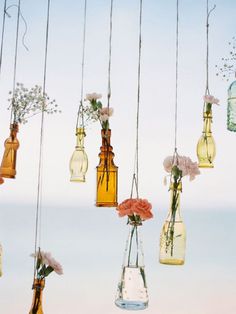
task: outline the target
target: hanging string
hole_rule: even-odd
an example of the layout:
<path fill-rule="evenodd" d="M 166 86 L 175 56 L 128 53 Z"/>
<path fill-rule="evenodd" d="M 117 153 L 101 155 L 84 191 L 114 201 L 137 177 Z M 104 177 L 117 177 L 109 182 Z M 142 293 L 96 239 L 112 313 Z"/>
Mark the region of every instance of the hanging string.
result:
<path fill-rule="evenodd" d="M 132 180 L 131 195 L 131 199 L 133 196 L 133 190 L 135 186 L 137 197 L 138 199 L 139 197 L 139 121 L 140 103 L 140 99 L 141 79 L 141 67 L 142 37 L 142 18 L 143 2 L 144 1 L 140 0 L 139 17 L 139 36 L 138 57 L 138 79 L 137 98 L 137 102 L 136 123 L 136 141 L 135 150 L 134 167 L 134 171 Z"/>
<path fill-rule="evenodd" d="M 209 0 L 206 0 L 206 17 L 207 15 L 206 22 L 206 86 L 205 95 L 209 95 L 210 94 L 209 87 L 209 19 L 211 12 L 216 8 L 216 4 L 209 12 Z"/>
<path fill-rule="evenodd" d="M 112 37 L 113 21 L 112 23 L 113 17 L 113 0 L 111 0 L 110 7 L 110 19 L 109 36 L 109 54 L 108 71 L 108 86 L 107 97 L 107 101 L 108 113 L 109 111 L 110 104 L 111 92 L 111 66 L 112 48 Z"/>
<path fill-rule="evenodd" d="M 2 29 L 1 38 L 0 56 L 0 77 L 1 75 L 2 65 L 3 49 L 4 42 L 5 26 L 6 10 L 6 8 L 7 0 L 5 0 L 4 4 L 3 15 Z"/>
<path fill-rule="evenodd" d="M 18 10 L 17 19 L 16 36 L 15 49 L 14 66 L 13 83 L 13 90 L 12 94 L 14 95 L 15 90 L 16 86 L 16 76 L 17 66 L 18 48 L 19 30 L 20 11 L 21 5 L 21 0 L 19 0 L 18 3 Z M 10 124 L 14 121 L 12 121 L 13 115 L 13 104 L 11 107 Z"/>
<path fill-rule="evenodd" d="M 43 149 L 44 127 L 44 108 L 42 108 L 41 120 L 40 139 L 40 149 L 39 158 L 38 175 L 37 198 L 36 214 L 35 227 L 35 243 L 34 247 L 35 251 L 34 270 L 34 277 L 35 279 L 36 269 L 36 257 L 37 247 L 38 247 L 40 251 L 41 239 L 41 226 L 42 204 L 42 181 L 43 159 Z M 48 0 L 47 12 L 46 31 L 45 51 L 44 60 L 43 84 L 43 86 L 44 106 L 46 106 L 46 96 L 45 98 L 46 93 L 46 89 L 47 67 L 48 45 L 49 30 L 50 12 L 50 0 Z"/>
<path fill-rule="evenodd" d="M 82 54 L 81 73 L 81 96 L 80 105 L 78 111 L 77 117 L 76 128 L 78 128 L 79 122 L 83 128 L 84 126 L 84 109 L 83 105 L 84 97 L 84 75 L 85 57 L 85 53 L 86 35 L 86 29 L 87 11 L 87 0 L 85 0 L 84 3 L 84 16 L 83 35 L 83 45 Z M 81 118 L 81 123 L 80 120 L 80 116 Z"/>
<path fill-rule="evenodd" d="M 177 140 L 178 122 L 178 72 L 179 54 L 179 0 L 177 0 L 176 5 L 176 53 L 175 72 L 176 70 L 175 77 L 175 104 L 174 123 L 175 127 L 174 132 L 174 156 L 178 155 L 177 154 Z"/>

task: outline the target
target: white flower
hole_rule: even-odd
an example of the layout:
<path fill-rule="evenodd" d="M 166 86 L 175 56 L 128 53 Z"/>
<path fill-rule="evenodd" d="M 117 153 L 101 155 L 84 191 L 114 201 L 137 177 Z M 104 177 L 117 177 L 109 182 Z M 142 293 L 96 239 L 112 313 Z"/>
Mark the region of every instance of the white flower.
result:
<path fill-rule="evenodd" d="M 86 95 L 86 100 L 90 101 L 95 100 L 97 100 L 101 98 L 103 96 L 100 94 L 98 94 L 94 92 L 95 93 L 87 94 Z"/>
<path fill-rule="evenodd" d="M 218 99 L 211 95 L 204 95 L 203 98 L 204 102 L 212 104 L 216 104 L 219 105 L 219 99 Z"/>

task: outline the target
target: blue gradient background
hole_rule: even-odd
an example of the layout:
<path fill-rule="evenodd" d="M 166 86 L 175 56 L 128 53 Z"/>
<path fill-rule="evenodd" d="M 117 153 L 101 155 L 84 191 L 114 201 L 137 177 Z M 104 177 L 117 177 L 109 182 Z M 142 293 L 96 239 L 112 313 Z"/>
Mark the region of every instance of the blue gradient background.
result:
<path fill-rule="evenodd" d="M 214 107 L 213 133 L 217 146 L 217 153 L 214 170 L 202 170 L 202 174 L 193 183 L 184 178 L 181 206 L 187 229 L 187 247 L 186 264 L 182 267 L 169 267 L 158 264 L 158 245 L 161 226 L 165 218 L 169 202 L 168 188 L 163 185 L 164 170 L 162 164 L 164 157 L 172 153 L 174 144 L 175 28 L 175 1 L 158 1 L 150 0 L 143 3 L 143 36 L 140 126 L 140 196 L 152 201 L 155 218 L 145 223 L 142 229 L 150 303 L 146 313 L 175 314 L 236 314 L 236 284 L 235 223 L 236 219 L 235 200 L 235 134 L 226 131 L 226 105 L 228 84 L 215 76 L 215 64 L 219 64 L 221 57 L 228 55 L 228 42 L 235 34 L 235 23 L 236 2 L 231 0 L 211 2 L 217 6 L 211 18 L 210 39 L 210 92 L 221 100 L 221 107 Z M 120 274 L 125 242 L 128 231 L 125 219 L 119 219 L 114 209 L 95 208 L 95 172 L 100 144 L 99 125 L 89 125 L 85 145 L 89 160 L 89 167 L 86 184 L 73 184 L 69 182 L 68 164 L 75 145 L 74 132 L 80 93 L 83 8 L 83 1 L 52 1 L 50 29 L 47 81 L 47 91 L 51 99 L 55 97 L 62 111 L 62 115 L 46 117 L 45 125 L 42 223 L 42 248 L 51 252 L 64 266 L 63 278 L 53 274 L 48 278 L 44 292 L 44 312 L 62 314 L 80 313 L 87 314 L 111 314 L 121 312 L 113 303 Z M 21 146 L 18 152 L 16 180 L 7 180 L 0 190 L 0 240 L 4 249 L 4 275 L 0 280 L 0 313 L 9 314 L 29 312 L 32 296 L 33 261 L 29 256 L 34 248 L 34 225 L 36 204 L 40 117 L 35 117 L 27 124 L 20 127 L 19 138 Z M 128 198 L 130 191 L 133 162 L 137 84 L 138 32 L 138 1 L 114 1 L 112 68 L 112 104 L 115 116 L 111 118 L 112 136 L 116 163 L 119 167 L 119 201 Z M 178 120 L 178 142 L 179 152 L 196 160 L 195 148 L 202 129 L 202 98 L 205 88 L 205 1 L 181 0 L 180 5 L 179 111 Z M 85 92 L 99 92 L 105 96 L 107 87 L 109 0 L 90 0 L 88 4 L 88 18 L 85 77 Z M 42 84 L 46 7 L 46 1 L 22 0 L 22 11 L 28 23 L 26 42 L 29 48 L 29 53 L 20 44 L 18 63 L 17 80 L 30 87 L 36 84 Z M 1 152 L 9 129 L 8 92 L 12 86 L 15 33 L 15 9 L 11 9 L 11 18 L 7 20 L 2 72 L 0 83 L 0 134 Z M 0 13 L 3 8 L 3 0 L 0 1 Z M 21 23 L 21 35 L 25 29 Z"/>

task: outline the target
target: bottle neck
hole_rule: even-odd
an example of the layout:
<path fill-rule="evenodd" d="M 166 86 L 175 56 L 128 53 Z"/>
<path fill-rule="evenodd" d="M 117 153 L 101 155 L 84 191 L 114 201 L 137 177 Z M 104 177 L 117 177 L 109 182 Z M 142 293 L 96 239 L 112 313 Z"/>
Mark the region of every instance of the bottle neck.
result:
<path fill-rule="evenodd" d="M 19 127 L 17 123 L 14 123 L 10 125 L 10 135 L 12 139 L 15 139 L 17 136 L 17 132 L 19 131 Z"/>
<path fill-rule="evenodd" d="M 204 133 L 207 135 L 211 135 L 211 131 L 212 117 L 212 111 L 208 112 L 204 112 L 203 119 L 204 119 L 203 132 Z"/>
<path fill-rule="evenodd" d="M 103 129 L 101 130 L 102 142 L 102 146 L 110 146 L 111 130 L 109 129 L 107 130 Z"/>
<path fill-rule="evenodd" d="M 86 135 L 84 129 L 85 128 L 77 128 L 76 133 L 77 138 L 76 145 L 77 150 L 78 148 L 83 149 L 84 147 L 84 138 Z"/>
<path fill-rule="evenodd" d="M 170 188 L 170 205 L 167 220 L 170 221 L 181 221 L 180 206 L 180 197 L 182 190 L 182 183 L 181 181 L 177 184 L 171 183 Z"/>
<path fill-rule="evenodd" d="M 34 292 L 32 305 L 30 313 L 35 314 L 42 313 L 42 304 L 43 290 L 45 285 L 45 281 L 44 279 L 40 280 L 39 279 L 35 279 L 34 281 L 33 288 Z"/>
<path fill-rule="evenodd" d="M 140 267 L 144 266 L 143 263 L 144 263 L 143 258 L 142 242 L 140 236 L 140 228 L 141 224 L 130 224 L 129 237 L 128 235 L 127 244 L 124 265 L 124 266 L 131 267 Z"/>

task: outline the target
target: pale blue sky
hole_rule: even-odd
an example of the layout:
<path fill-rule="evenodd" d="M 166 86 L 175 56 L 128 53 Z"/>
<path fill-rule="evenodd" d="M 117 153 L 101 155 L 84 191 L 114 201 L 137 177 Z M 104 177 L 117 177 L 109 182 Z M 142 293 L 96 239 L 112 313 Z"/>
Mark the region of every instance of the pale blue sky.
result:
<path fill-rule="evenodd" d="M 161 227 L 169 201 L 168 189 L 163 184 L 164 170 L 162 164 L 164 158 L 173 152 L 174 139 L 175 31 L 175 1 L 145 0 L 143 4 L 143 38 L 140 119 L 140 196 L 148 199 L 154 204 L 155 220 L 145 223 L 144 236 L 150 296 L 150 307 L 145 313 L 178 314 L 235 314 L 236 306 L 232 294 L 235 276 L 235 256 L 225 245 L 229 243 L 233 248 L 235 235 L 227 236 L 221 224 L 223 220 L 223 210 L 227 210 L 224 224 L 231 233 L 234 227 L 230 221 L 235 217 L 234 182 L 235 134 L 226 130 L 227 84 L 215 76 L 215 64 L 228 53 L 228 42 L 235 34 L 235 21 L 236 3 L 232 0 L 222 0 L 210 1 L 210 6 L 216 4 L 217 8 L 212 15 L 210 23 L 210 92 L 220 100 L 221 106 L 213 108 L 213 133 L 217 147 L 214 170 L 203 170 L 193 183 L 184 178 L 181 206 L 188 223 L 187 265 L 182 268 L 164 268 L 157 263 L 158 240 Z M 65 269 L 65 276 L 49 278 L 45 292 L 45 312 L 62 314 L 76 312 L 105 314 L 118 313 L 113 303 L 127 233 L 125 222 L 118 219 L 112 209 L 102 210 L 93 208 L 95 200 L 95 168 L 98 163 L 98 155 L 101 142 L 99 124 L 88 127 L 85 145 L 89 160 L 89 167 L 86 184 L 72 184 L 69 180 L 69 161 L 75 145 L 74 132 L 80 92 L 82 37 L 83 1 L 71 1 L 59 0 L 51 2 L 47 87 L 48 96 L 56 99 L 62 111 L 62 115 L 46 117 L 45 128 L 43 185 L 43 245 L 61 260 Z M 27 255 L 33 250 L 34 216 L 36 201 L 38 156 L 40 117 L 35 117 L 26 125 L 21 126 L 18 136 L 21 145 L 18 152 L 16 180 L 7 180 L 0 188 L 1 205 L 0 216 L 0 240 L 4 246 L 5 258 L 5 275 L 0 282 L 0 303 L 4 305 L 4 314 L 27 312 L 31 302 L 31 262 Z M 114 0 L 112 67 L 112 94 L 111 105 L 114 109 L 114 115 L 111 119 L 112 143 L 115 154 L 115 162 L 119 167 L 119 201 L 129 197 L 133 165 L 137 84 L 138 28 L 138 1 Z M 196 145 L 202 130 L 202 98 L 205 88 L 205 1 L 180 0 L 180 19 L 178 148 L 180 154 L 187 155 L 196 160 Z M 85 78 L 85 92 L 101 92 L 106 103 L 108 52 L 109 0 L 88 0 L 88 15 Z M 29 52 L 19 45 L 17 80 L 29 87 L 42 83 L 46 8 L 46 0 L 36 1 L 22 0 L 22 11 L 28 24 L 26 42 Z M 8 92 L 12 86 L 15 33 L 15 10 L 11 9 L 12 18 L 7 20 L 2 72 L 0 83 L 0 152 L 3 152 L 3 143 L 9 132 Z M 211 215 L 216 219 L 208 233 L 204 211 L 208 210 L 207 223 L 211 223 Z M 15 304 L 8 304 L 14 294 L 20 296 Z M 0 2 L 0 26 L 4 0 Z M 58 310 L 57 302 L 64 298 L 63 305 Z M 206 239 L 206 248 L 201 246 Z M 99 257 L 94 268 L 92 264 Z M 8 0 L 10 5 L 16 2 Z M 24 28 L 21 23 L 21 35 Z M 172 299 L 171 305 L 165 305 Z M 224 302 L 216 302 L 221 298 Z"/>

